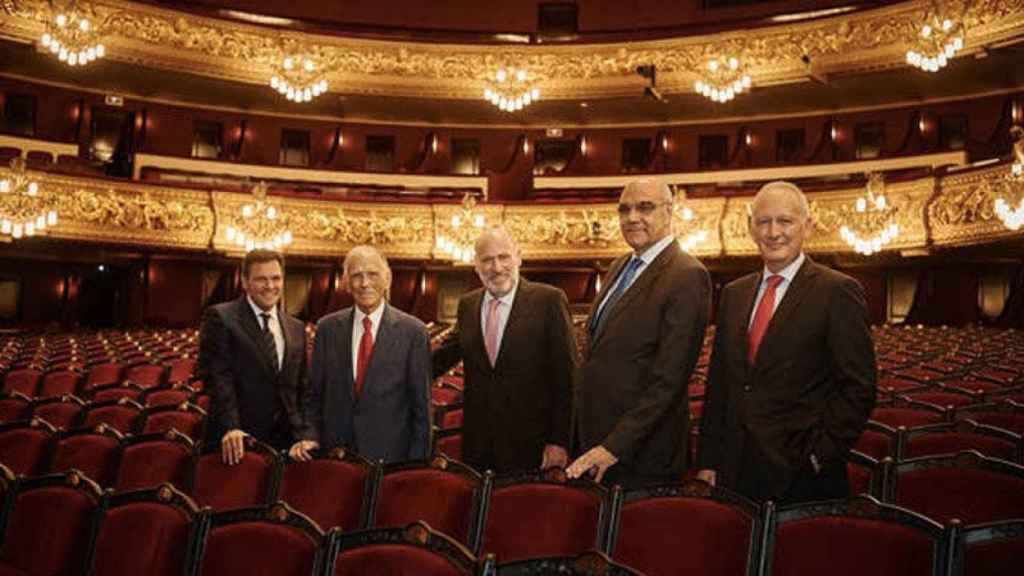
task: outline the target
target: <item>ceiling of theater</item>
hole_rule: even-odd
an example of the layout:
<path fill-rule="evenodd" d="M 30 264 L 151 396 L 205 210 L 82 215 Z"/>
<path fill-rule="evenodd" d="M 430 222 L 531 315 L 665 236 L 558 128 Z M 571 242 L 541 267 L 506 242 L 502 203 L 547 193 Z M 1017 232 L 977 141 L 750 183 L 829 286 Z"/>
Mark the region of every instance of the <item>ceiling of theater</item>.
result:
<path fill-rule="evenodd" d="M 588 126 L 716 121 L 777 115 L 822 113 L 866 107 L 914 105 L 922 101 L 1021 90 L 1024 79 L 1024 0 L 983 0 L 967 3 L 968 39 L 965 53 L 936 75 L 915 70 L 901 61 L 905 34 L 929 3 L 914 1 L 807 22 L 668 39 L 558 46 L 460 45 L 371 40 L 282 31 L 216 18 L 195 16 L 138 3 L 110 1 L 96 3 L 112 24 L 107 58 L 73 69 L 38 51 L 33 43 L 40 30 L 46 3 L 39 0 L 10 0 L 0 6 L 0 73 L 120 95 L 260 112 L 368 121 L 457 125 Z M 320 54 L 334 66 L 330 92 L 306 104 L 291 103 L 266 86 L 268 64 L 285 44 L 291 42 L 320 43 Z M 544 99 L 516 113 L 501 112 L 477 96 L 486 66 L 518 59 L 531 63 L 547 75 Z M 715 46 L 724 46 L 753 61 L 754 90 L 726 104 L 715 104 L 692 91 L 693 70 Z M 643 96 L 647 81 L 632 71 L 641 63 L 657 63 L 662 102 Z M 240 3 L 251 9 L 259 1 Z"/>

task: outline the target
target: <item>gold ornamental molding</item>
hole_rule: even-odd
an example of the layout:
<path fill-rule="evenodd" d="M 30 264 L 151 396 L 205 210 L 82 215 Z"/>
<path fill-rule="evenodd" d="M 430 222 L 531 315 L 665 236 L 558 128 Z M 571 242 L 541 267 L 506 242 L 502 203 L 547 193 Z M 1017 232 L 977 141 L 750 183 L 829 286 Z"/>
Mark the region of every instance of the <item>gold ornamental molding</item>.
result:
<path fill-rule="evenodd" d="M 401 42 L 358 39 L 279 30 L 189 14 L 133 2 L 106 0 L 91 3 L 107 37 L 107 58 L 147 66 L 265 85 L 282 56 L 299 47 L 322 63 L 330 86 L 344 86 L 346 92 L 362 94 L 479 99 L 489 72 L 512 63 L 533 70 L 546 80 L 541 87 L 545 98 L 611 97 L 635 93 L 639 80 L 634 71 L 638 65 L 657 65 L 659 89 L 668 92 L 692 92 L 696 74 L 710 58 L 730 53 L 749 65 L 755 87 L 806 80 L 810 72 L 802 58 L 809 57 L 815 74 L 846 73 L 907 66 L 904 54 L 933 2 L 916 0 L 829 18 L 666 40 L 596 44 L 509 46 Z M 966 23 L 965 54 L 1019 37 L 1024 33 L 1024 0 L 962 0 L 937 2 L 944 11 Z M 48 0 L 1 0 L 0 36 L 20 42 L 37 42 L 50 11 Z"/>
<path fill-rule="evenodd" d="M 135 182 L 113 185 L 108 181 L 31 171 L 40 194 L 59 214 L 59 223 L 46 231 L 49 239 L 205 252 L 211 250 L 239 256 L 238 248 L 227 239 L 227 228 L 238 225 L 242 205 L 252 200 L 249 194 L 159 186 Z M 322 258 L 340 258 L 356 244 L 373 244 L 390 257 L 411 260 L 436 259 L 434 242 L 439 232 L 450 234 L 451 218 L 460 205 L 332 200 L 273 196 L 280 217 L 295 236 L 286 254 Z M 991 243 L 1024 236 L 1024 232 L 1009 232 L 994 214 L 994 204 L 1009 171 L 1007 162 L 938 177 L 932 176 L 886 185 L 887 201 L 896 208 L 900 234 L 884 251 L 920 251 L 935 247 Z M 615 202 L 598 203 L 530 204 L 478 203 L 488 226 L 503 225 L 511 232 L 529 261 L 608 259 L 628 251 L 619 231 Z M 747 231 L 748 197 L 684 199 L 676 204 L 673 225 L 678 237 L 697 230 L 707 230 L 707 237 L 690 251 L 700 258 L 751 257 L 758 252 Z M 863 188 L 853 187 L 808 195 L 813 227 L 805 248 L 812 254 L 854 254 L 839 235 L 842 220 Z M 684 208 L 690 209 L 690 218 L 684 218 Z"/>

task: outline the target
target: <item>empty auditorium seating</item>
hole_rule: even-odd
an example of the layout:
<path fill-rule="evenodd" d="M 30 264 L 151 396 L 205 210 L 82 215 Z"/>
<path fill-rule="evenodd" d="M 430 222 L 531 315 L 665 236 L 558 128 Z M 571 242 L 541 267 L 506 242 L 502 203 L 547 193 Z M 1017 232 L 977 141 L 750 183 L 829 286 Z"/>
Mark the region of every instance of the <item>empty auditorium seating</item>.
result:
<path fill-rule="evenodd" d="M 276 576 L 316 576 L 320 574 L 329 551 L 329 540 L 315 523 L 283 503 L 278 502 L 272 505 L 246 508 L 216 513 L 212 516 L 205 549 L 198 572 L 199 576 L 246 576 L 271 572 Z"/>
<path fill-rule="evenodd" d="M 955 422 L 934 424 L 903 431 L 899 444 L 900 448 L 898 456 L 900 460 L 919 457 L 946 454 L 953 454 L 967 450 L 975 450 L 986 456 L 1021 463 L 1024 456 L 1024 444 L 1020 436 L 999 428 L 978 424 L 970 420 L 962 420 Z"/>
<path fill-rule="evenodd" d="M 34 418 L 27 422 L 18 422 L 0 425 L 0 463 L 6 466 L 16 474 L 29 476 L 40 473 L 48 457 L 56 431 L 54 427 L 40 418 Z"/>
<path fill-rule="evenodd" d="M 335 576 L 386 574 L 393 576 L 468 576 L 476 574 L 490 574 L 490 567 L 481 564 L 469 550 L 448 536 L 433 530 L 422 521 L 404 527 L 378 528 L 353 532 L 344 532 L 339 535 L 333 572 Z"/>
<path fill-rule="evenodd" d="M 54 370 L 46 373 L 41 380 L 37 394 L 38 397 L 50 397 L 76 394 L 83 377 L 76 371 L 70 370 Z"/>
<path fill-rule="evenodd" d="M 282 463 L 280 455 L 270 447 L 249 436 L 245 440 L 245 453 L 241 462 L 232 466 L 222 462 L 220 453 L 209 453 L 200 457 L 196 468 L 192 495 L 200 506 L 211 506 L 216 511 L 266 505 L 274 501 L 279 483 Z"/>
<path fill-rule="evenodd" d="M 178 405 L 155 406 L 144 409 L 140 417 L 139 430 L 143 433 L 156 433 L 174 429 L 188 436 L 198 442 L 202 441 L 205 435 L 206 411 L 197 405 L 186 402 Z"/>
<path fill-rule="evenodd" d="M 850 485 L 850 495 L 868 494 L 878 498 L 882 497 L 885 476 L 886 464 L 892 460 L 887 456 L 882 462 L 856 450 L 850 450 L 847 455 L 846 461 L 847 465 L 847 474 Z"/>
<path fill-rule="evenodd" d="M 754 575 L 757 569 L 762 533 L 759 507 L 740 496 L 697 480 L 616 492 L 609 536 L 609 553 L 614 560 L 639 570 L 649 576 L 678 574 L 681 558 L 685 558 L 686 573 L 705 576 Z"/>
<path fill-rule="evenodd" d="M 992 402 L 963 407 L 957 411 L 958 417 L 971 419 L 979 423 L 1001 428 L 1020 435 L 1024 435 L 1024 404 L 1019 404 L 1010 399 L 1001 399 Z"/>
<path fill-rule="evenodd" d="M 36 369 L 26 368 L 11 371 L 6 374 L 3 381 L 3 391 L 8 393 L 13 392 L 19 392 L 30 398 L 35 396 L 40 381 L 42 377 L 42 372 Z"/>
<path fill-rule="evenodd" d="M 104 488 L 112 486 L 120 453 L 120 445 L 124 435 L 104 424 L 100 424 L 94 429 L 80 429 L 57 433 L 49 467 L 50 473 L 62 473 L 76 468 Z"/>
<path fill-rule="evenodd" d="M 498 565 L 495 572 L 496 576 L 526 576 L 538 574 L 555 574 L 569 576 L 587 576 L 595 574 L 606 576 L 651 576 L 647 573 L 642 573 L 628 566 L 617 563 L 598 551 L 590 551 L 574 556 L 561 556 L 536 558 L 517 561 Z M 689 563 L 681 557 L 677 559 L 677 566 Z M 688 572 L 686 574 L 699 574 L 699 572 Z"/>
<path fill-rule="evenodd" d="M 1003 576 L 1020 570 L 1024 556 L 1024 519 L 1011 520 L 979 524 L 957 530 L 952 569 L 949 573 L 953 576 Z"/>
<path fill-rule="evenodd" d="M 143 410 L 142 406 L 130 398 L 119 398 L 121 399 L 87 403 L 81 423 L 84 427 L 92 427 L 102 423 L 108 425 L 125 434 L 133 432 L 135 429 Z"/>
<path fill-rule="evenodd" d="M 288 461 L 283 468 L 278 495 L 278 499 L 287 503 L 296 510 L 308 516 L 324 529 L 339 527 L 346 531 L 365 528 L 374 500 L 379 471 L 378 467 L 364 458 L 339 448 L 307 462 Z"/>
<path fill-rule="evenodd" d="M 4 392 L 0 394 L 0 423 L 4 423 L 13 422 L 24 419 L 30 411 L 30 405 L 31 399 L 20 392 Z"/>
<path fill-rule="evenodd" d="M 114 488 L 121 491 L 149 488 L 167 483 L 186 493 L 191 492 L 196 468 L 199 456 L 198 447 L 190 438 L 176 431 L 172 430 L 162 433 L 137 435 L 126 438 L 123 442 Z"/>
<path fill-rule="evenodd" d="M 131 366 L 124 371 L 123 380 L 134 384 L 144 389 L 157 388 L 163 384 L 167 371 L 167 367 L 159 365 L 144 363 Z"/>
<path fill-rule="evenodd" d="M 31 404 L 31 415 L 45 420 L 59 429 L 70 429 L 76 426 L 80 420 L 85 408 L 85 402 L 71 394 L 57 397 L 50 397 L 37 400 Z"/>

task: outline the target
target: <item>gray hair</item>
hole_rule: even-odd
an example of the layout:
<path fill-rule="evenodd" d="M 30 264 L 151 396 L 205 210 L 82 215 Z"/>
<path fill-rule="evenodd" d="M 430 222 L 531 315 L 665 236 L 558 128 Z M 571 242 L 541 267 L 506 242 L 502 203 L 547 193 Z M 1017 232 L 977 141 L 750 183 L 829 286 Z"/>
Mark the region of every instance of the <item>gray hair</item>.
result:
<path fill-rule="evenodd" d="M 778 180 L 764 184 L 759 190 L 752 201 L 749 206 L 749 211 L 752 216 L 755 207 L 767 193 L 776 190 L 786 191 L 793 195 L 797 200 L 801 215 L 804 220 L 808 219 L 810 215 L 808 202 L 804 193 L 798 186 L 790 182 L 782 180 Z"/>
<path fill-rule="evenodd" d="M 492 226 L 482 231 L 475 241 L 474 245 L 474 249 L 477 254 L 481 253 L 483 245 L 489 240 L 494 239 L 502 239 L 508 241 L 512 249 L 514 254 L 519 254 L 519 248 L 516 242 L 505 228 L 501 226 Z"/>
<path fill-rule="evenodd" d="M 357 245 L 350 250 L 346 255 L 342 266 L 343 272 L 347 275 L 350 264 L 353 258 L 360 257 L 376 258 L 389 273 L 391 271 L 386 257 L 374 247 L 369 245 Z"/>

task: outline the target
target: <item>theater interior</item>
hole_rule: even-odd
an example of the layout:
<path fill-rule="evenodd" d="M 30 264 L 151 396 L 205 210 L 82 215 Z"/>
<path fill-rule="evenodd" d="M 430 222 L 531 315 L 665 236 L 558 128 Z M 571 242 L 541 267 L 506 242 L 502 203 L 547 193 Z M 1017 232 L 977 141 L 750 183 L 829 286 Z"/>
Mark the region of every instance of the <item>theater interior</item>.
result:
<path fill-rule="evenodd" d="M 1024 574 L 1024 0 L 472 0 L 349 2 L 242 0 L 0 0 L 0 569 L 0 575 L 425 574 L 866 574 Z M 664 181 L 675 193 L 672 228 L 681 246 L 709 269 L 714 310 L 722 286 L 762 266 L 747 226 L 751 198 L 767 182 L 788 179 L 806 192 L 812 223 L 806 255 L 859 281 L 865 292 L 878 365 L 877 405 L 846 463 L 855 498 L 805 507 L 759 505 L 691 477 L 646 491 L 603 486 L 552 471 L 505 477 L 460 462 L 463 379 L 452 333 L 459 297 L 480 284 L 472 264 L 474 239 L 484 227 L 504 226 L 521 249 L 523 277 L 562 289 L 580 331 L 612 260 L 630 250 L 620 235 L 616 207 L 623 186 L 641 177 Z M 243 465 L 230 468 L 200 451 L 211 396 L 195 373 L 202 310 L 243 295 L 240 264 L 246 251 L 265 246 L 286 254 L 283 308 L 307 324 L 353 303 L 342 284 L 342 259 L 360 243 L 385 253 L 394 274 L 388 302 L 428 323 L 433 355 L 434 457 L 422 462 L 382 465 L 343 450 L 300 464 L 252 439 Z M 699 430 L 714 321 L 688 389 L 692 446 Z"/>

